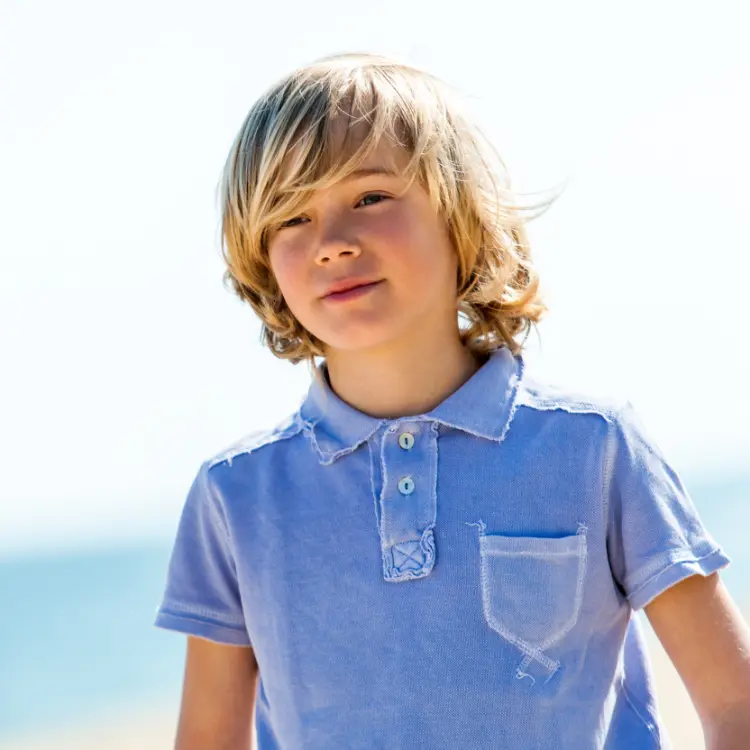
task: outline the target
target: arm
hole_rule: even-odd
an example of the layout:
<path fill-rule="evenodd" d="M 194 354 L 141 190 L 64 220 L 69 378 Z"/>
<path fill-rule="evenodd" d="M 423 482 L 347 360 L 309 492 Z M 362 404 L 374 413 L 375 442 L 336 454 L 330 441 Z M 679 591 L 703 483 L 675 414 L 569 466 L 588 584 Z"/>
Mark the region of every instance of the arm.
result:
<path fill-rule="evenodd" d="M 180 714 L 174 750 L 252 750 L 251 743 L 254 705 L 258 672 L 258 666 L 252 648 L 221 644 L 200 637 L 188 636 L 186 662 Z"/>
<path fill-rule="evenodd" d="M 644 609 L 655 632 L 682 679 L 700 718 L 708 750 L 742 750 L 750 746 L 750 630 L 718 574 L 714 573 L 708 576 L 693 575 L 667 589 L 646 605 Z"/>

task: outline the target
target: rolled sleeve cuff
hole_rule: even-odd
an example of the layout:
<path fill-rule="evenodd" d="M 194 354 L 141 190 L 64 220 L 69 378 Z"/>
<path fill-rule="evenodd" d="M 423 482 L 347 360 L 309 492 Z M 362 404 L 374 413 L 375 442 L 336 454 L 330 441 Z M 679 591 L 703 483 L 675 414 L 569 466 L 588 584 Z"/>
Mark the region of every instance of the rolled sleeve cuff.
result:
<path fill-rule="evenodd" d="M 671 553 L 658 567 L 649 566 L 650 570 L 646 572 L 646 579 L 638 583 L 627 597 L 632 609 L 639 610 L 643 608 L 664 591 L 679 582 L 695 574 L 707 576 L 729 564 L 732 560 L 720 547 L 716 547 L 707 554 L 697 557 L 692 550 L 681 550 Z"/>
<path fill-rule="evenodd" d="M 169 612 L 164 610 L 159 610 L 153 623 L 155 627 L 200 637 L 223 644 L 242 646 L 252 646 L 246 629 L 222 624 L 191 614 Z"/>

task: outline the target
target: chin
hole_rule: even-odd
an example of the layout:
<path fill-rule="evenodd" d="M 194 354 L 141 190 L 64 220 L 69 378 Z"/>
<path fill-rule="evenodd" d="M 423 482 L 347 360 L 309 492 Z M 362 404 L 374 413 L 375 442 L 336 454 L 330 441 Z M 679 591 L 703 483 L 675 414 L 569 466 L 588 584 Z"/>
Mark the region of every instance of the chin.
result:
<path fill-rule="evenodd" d="M 344 333 L 340 331 L 336 332 L 327 332 L 317 337 L 325 343 L 326 350 L 352 353 L 370 351 L 388 346 L 396 341 L 398 337 L 392 332 L 370 330 L 351 331 Z"/>

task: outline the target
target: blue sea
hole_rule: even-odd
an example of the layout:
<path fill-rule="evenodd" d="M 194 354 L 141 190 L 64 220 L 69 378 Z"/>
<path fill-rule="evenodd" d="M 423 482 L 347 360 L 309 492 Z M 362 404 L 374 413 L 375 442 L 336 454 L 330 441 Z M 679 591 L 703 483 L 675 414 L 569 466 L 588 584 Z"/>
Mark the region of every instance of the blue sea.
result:
<path fill-rule="evenodd" d="M 157 629 L 152 624 L 161 595 L 173 539 L 165 539 L 161 542 L 135 543 L 102 551 L 82 551 L 51 555 L 34 554 L 0 560 L 0 742 L 32 731 L 40 731 L 153 705 L 178 705 L 184 666 L 185 636 Z M 742 606 L 750 600 L 750 474 L 736 474 L 718 479 L 684 478 L 705 524 L 733 560 L 723 574 L 724 581 Z"/>
<path fill-rule="evenodd" d="M 161 544 L 134 544 L 117 549 L 10 558 L 0 561 L 0 741 L 23 734 L 75 724 L 160 703 L 174 703 L 180 686 L 185 646 L 184 637 L 153 628 L 152 622 L 161 593 L 171 545 L 166 541 Z"/>

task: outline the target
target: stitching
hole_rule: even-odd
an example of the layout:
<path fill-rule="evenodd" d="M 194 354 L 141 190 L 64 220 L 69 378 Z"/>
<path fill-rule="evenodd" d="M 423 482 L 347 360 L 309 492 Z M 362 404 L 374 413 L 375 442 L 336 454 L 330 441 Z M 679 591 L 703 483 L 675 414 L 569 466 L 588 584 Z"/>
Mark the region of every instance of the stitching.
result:
<path fill-rule="evenodd" d="M 439 452 L 438 446 L 439 432 L 439 425 L 435 422 L 431 422 L 430 429 L 432 433 L 430 443 L 428 447 L 430 454 L 430 468 L 432 480 L 430 490 L 430 510 L 426 528 L 422 533 L 421 543 L 425 556 L 425 568 L 431 570 L 434 564 L 435 550 L 434 529 L 437 519 L 437 487 Z"/>
<path fill-rule="evenodd" d="M 381 519 L 379 511 L 379 499 L 376 492 L 374 473 L 374 463 L 375 459 L 372 448 L 372 444 L 369 440 L 367 444 L 370 457 L 370 485 L 373 498 L 373 507 L 376 519 L 376 525 L 382 545 L 382 538 Z"/>
<path fill-rule="evenodd" d="M 699 561 L 711 555 L 717 550 L 713 549 L 706 554 L 699 557 L 697 557 L 693 548 L 679 548 L 666 551 L 651 562 L 647 563 L 636 571 L 627 576 L 626 581 L 626 585 L 629 590 L 632 586 L 636 590 L 643 587 L 652 578 L 655 571 L 660 571 L 661 566 L 667 562 L 674 563 L 686 561 Z"/>
<path fill-rule="evenodd" d="M 587 530 L 586 524 L 579 524 L 580 528 L 575 536 L 571 535 L 563 537 L 517 536 L 507 536 L 503 534 L 484 534 L 482 538 L 482 547 L 486 554 L 508 554 L 516 556 L 534 556 L 543 557 L 559 555 L 577 555 L 579 551 L 580 541 L 577 537 L 583 530 Z"/>
<path fill-rule="evenodd" d="M 537 646 L 533 646 L 521 638 L 511 633 L 498 621 L 491 610 L 490 603 L 490 587 L 487 560 L 487 553 L 480 541 L 480 576 L 482 600 L 484 614 L 487 621 L 493 629 L 524 652 L 541 663 L 548 668 L 556 670 L 560 666 L 560 662 L 547 657 L 541 652 L 557 641 L 570 631 L 577 621 L 582 603 L 583 595 L 583 585 L 585 577 L 587 554 L 587 545 L 586 534 L 588 527 L 580 522 L 576 536 L 579 540 L 577 549 L 571 553 L 562 553 L 566 556 L 572 554 L 578 556 L 578 564 L 576 584 L 576 592 L 573 602 L 572 612 L 566 623 Z M 484 534 L 486 527 L 480 518 L 479 523 L 466 525 L 478 525 L 480 530 L 480 539 Z M 514 553 L 502 553 L 510 555 Z"/>
<path fill-rule="evenodd" d="M 317 441 L 314 431 L 314 427 L 318 420 L 305 420 L 300 417 L 302 426 L 305 434 L 311 442 L 314 450 L 317 454 L 321 463 L 326 459 Z"/>
<path fill-rule="evenodd" d="M 514 381 L 509 390 L 507 396 L 511 399 L 511 406 L 506 423 L 497 442 L 503 442 L 515 415 L 520 401 L 521 386 L 525 373 L 525 362 L 522 356 L 515 360 L 518 365 L 518 372 L 514 377 Z M 525 387 L 525 380 L 523 384 Z"/>
<path fill-rule="evenodd" d="M 413 562 L 420 568 L 424 561 L 424 556 L 419 541 L 409 541 L 393 545 L 392 550 L 394 554 L 394 567 L 403 568 L 409 561 Z M 396 552 L 403 556 L 396 566 L 395 553 Z M 414 555 L 419 553 L 422 559 L 417 559 Z"/>
<path fill-rule="evenodd" d="M 536 660 L 549 669 L 557 670 L 560 663 L 545 656 L 540 649 L 534 647 L 507 631 L 494 617 L 490 609 L 488 576 L 486 558 L 482 553 L 480 548 L 480 583 L 483 611 L 488 624 L 503 637 L 530 657 Z M 480 534 L 484 533 L 485 526 L 480 519 Z"/>
<path fill-rule="evenodd" d="M 609 422 L 613 422 L 620 402 L 610 397 L 602 396 L 598 401 L 587 398 L 577 398 L 580 394 L 573 394 L 567 389 L 557 388 L 562 392 L 559 397 L 542 395 L 542 388 L 548 390 L 556 387 L 548 383 L 541 383 L 533 377 L 527 376 L 524 385 L 522 404 L 540 410 L 553 410 L 560 409 L 572 413 L 593 413 L 599 415 Z"/>
<path fill-rule="evenodd" d="M 621 672 L 619 683 L 626 700 L 635 713 L 655 739 L 655 740 L 659 741 L 658 733 L 655 725 L 644 717 L 636 704 L 635 699 L 631 696 L 623 674 Z"/>
<path fill-rule="evenodd" d="M 294 414 L 272 430 L 252 432 L 244 436 L 216 455 L 208 460 L 208 469 L 226 461 L 231 466 L 233 459 L 240 455 L 249 454 L 267 445 L 296 436 L 302 429 L 299 420 L 298 414 Z"/>
<path fill-rule="evenodd" d="M 644 564 L 642 567 L 627 576 L 625 584 L 628 589 L 632 588 L 636 590 L 642 587 L 651 577 L 652 573 L 660 569 L 664 563 L 673 562 L 677 562 L 690 559 L 695 559 L 694 552 L 690 549 L 681 548 L 666 551 L 653 560 Z"/>
<path fill-rule="evenodd" d="M 532 398 L 523 399 L 521 405 L 541 411 L 548 411 L 561 410 L 573 414 L 594 414 L 601 417 L 611 423 L 612 417 L 606 407 L 595 404 L 579 401 L 572 399 L 564 401 L 549 400 L 539 396 L 532 394 Z"/>
<path fill-rule="evenodd" d="M 412 570 L 410 569 L 393 574 L 393 570 L 397 569 L 395 565 L 391 568 L 389 562 L 386 574 L 384 575 L 386 582 L 397 582 L 405 580 L 424 578 L 428 575 L 432 567 L 432 562 L 434 559 L 434 536 L 431 528 L 427 528 L 423 533 L 418 543 L 424 555 L 424 559 L 428 562 L 423 563 L 419 570 Z M 384 551 L 383 555 L 384 561 L 384 570 L 386 567 L 386 560 L 391 551 Z M 400 545 L 394 545 L 395 548 Z"/>
<path fill-rule="evenodd" d="M 381 524 L 378 528 L 381 545 L 381 554 L 384 579 L 390 579 L 392 575 L 391 565 L 392 553 L 387 548 L 386 542 L 383 535 L 382 520 L 382 512 L 384 496 L 386 491 L 388 474 L 384 456 L 385 450 L 385 441 L 388 433 L 385 430 L 381 438 L 380 452 L 381 474 L 381 490 L 379 499 L 381 511 Z"/>
<path fill-rule="evenodd" d="M 521 663 L 516 667 L 515 674 L 516 679 L 520 680 L 526 677 L 532 680 L 532 685 L 536 684 L 536 679 L 530 674 L 524 671 L 532 661 L 532 657 L 528 655 L 525 655 Z M 544 680 L 544 684 L 547 684 L 554 676 L 557 672 L 560 666 L 559 661 L 556 667 L 550 669 L 548 677 Z"/>
<path fill-rule="evenodd" d="M 208 618 L 215 621 L 215 624 L 235 629 L 235 626 L 242 626 L 238 629 L 245 630 L 245 621 L 241 618 L 224 618 L 212 610 L 199 605 L 191 605 L 169 599 L 167 599 L 160 611 L 167 615 L 171 614 L 169 610 L 174 610 L 180 613 L 186 613 L 201 617 Z"/>
<path fill-rule="evenodd" d="M 587 540 L 585 534 L 586 527 L 583 524 L 579 529 L 577 536 L 579 540 L 578 555 L 579 553 L 576 587 L 576 593 L 573 604 L 573 610 L 569 619 L 556 633 L 552 634 L 540 645 L 540 649 L 545 649 L 561 638 L 571 630 L 577 621 L 582 603 L 583 585 L 585 574 L 587 555 Z"/>
<path fill-rule="evenodd" d="M 635 596 L 646 587 L 654 580 L 675 565 L 686 562 L 694 563 L 698 563 L 713 555 L 718 552 L 722 552 L 721 548 L 716 547 L 706 554 L 699 557 L 697 557 L 692 549 L 683 549 L 671 550 L 662 555 L 644 569 L 637 571 L 627 579 L 627 587 L 630 588 L 630 585 L 642 575 L 648 576 L 646 579 L 636 585 L 634 589 L 628 594 L 628 599 Z M 665 562 L 670 562 L 667 566 L 660 569 Z"/>
<path fill-rule="evenodd" d="M 329 465 L 342 456 L 352 453 L 371 438 L 388 420 L 379 420 L 368 433 L 353 444 L 345 447 L 337 451 L 330 451 L 322 449 L 319 444 L 315 435 L 315 427 L 321 418 L 310 420 L 305 420 L 300 417 L 303 425 L 310 437 L 321 464 L 325 465 Z"/>

